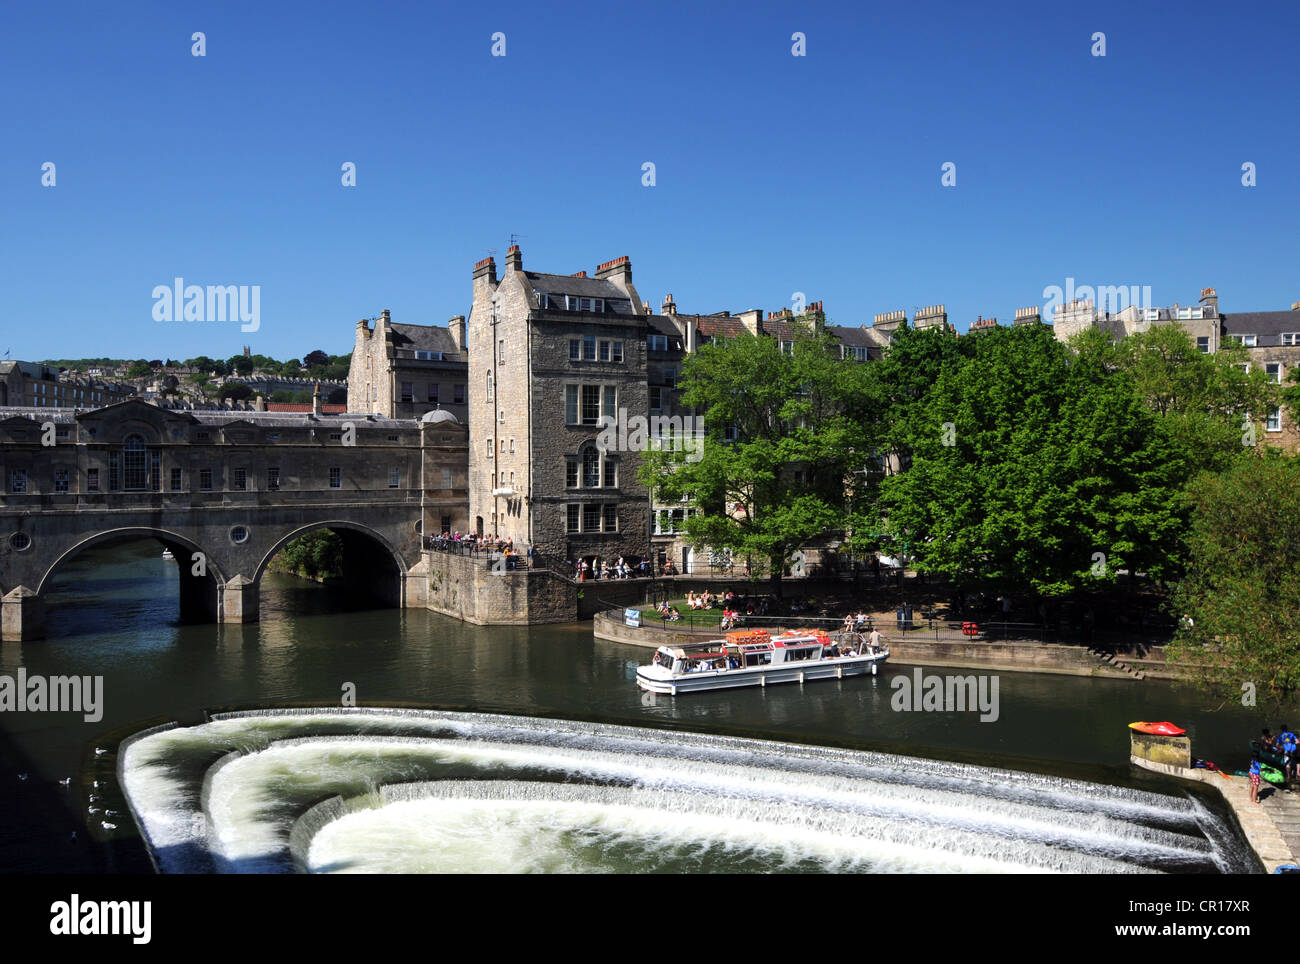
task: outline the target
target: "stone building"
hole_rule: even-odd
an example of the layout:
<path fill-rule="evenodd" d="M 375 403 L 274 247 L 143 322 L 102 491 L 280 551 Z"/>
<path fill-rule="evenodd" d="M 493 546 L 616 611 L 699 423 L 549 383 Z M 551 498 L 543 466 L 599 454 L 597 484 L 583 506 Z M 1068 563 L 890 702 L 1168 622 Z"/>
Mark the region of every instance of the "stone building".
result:
<path fill-rule="evenodd" d="M 418 418 L 431 411 L 448 410 L 463 424 L 468 418 L 466 370 L 465 319 L 461 316 L 453 317 L 447 326 L 433 326 L 396 324 L 391 321 L 389 310 L 385 309 L 372 328 L 366 319 L 357 322 L 348 379 L 347 411 L 399 418 Z"/>
<path fill-rule="evenodd" d="M 19 361 L 0 361 L 0 406 L 18 406 L 38 408 L 68 408 L 89 409 L 114 404 L 137 394 L 133 385 L 108 382 L 72 371 L 61 371 L 42 364 Z"/>
<path fill-rule="evenodd" d="M 1289 311 L 1268 311 L 1221 313 L 1216 288 L 1202 288 L 1198 304 L 1149 307 L 1130 304 L 1118 312 L 1098 312 L 1091 299 L 1076 299 L 1056 306 L 1053 319 L 1056 338 L 1065 341 L 1087 328 L 1098 328 L 1109 332 L 1116 339 L 1151 330 L 1155 325 L 1175 324 L 1185 330 L 1203 353 L 1217 352 L 1229 337 L 1240 342 L 1248 349 L 1251 366 L 1261 367 L 1276 384 L 1285 384 L 1296 367 L 1300 365 L 1300 302 L 1294 303 Z M 1300 451 L 1300 428 L 1283 406 L 1263 414 L 1265 443 L 1292 451 Z"/>
<path fill-rule="evenodd" d="M 648 505 L 646 488 L 636 479 L 639 452 L 598 448 L 601 419 L 645 418 L 648 408 L 645 310 L 632 283 L 630 261 L 625 257 L 600 265 L 593 277 L 525 271 L 518 245 L 510 246 L 501 278 L 491 257 L 474 265 L 473 304 L 467 327 L 470 390 L 469 513 L 476 531 L 533 548 L 551 561 L 640 560 L 648 553 Z"/>
<path fill-rule="evenodd" d="M 1232 312 L 1221 315 L 1221 337 L 1237 339 L 1247 348 L 1251 365 L 1263 369 L 1271 381 L 1284 386 L 1300 365 L 1300 300 L 1285 311 Z M 1285 406 L 1281 406 L 1265 414 L 1263 440 L 1270 445 L 1281 447 L 1293 453 L 1300 452 L 1300 427 Z M 1212 294 L 1214 289 L 1205 289 Z"/>

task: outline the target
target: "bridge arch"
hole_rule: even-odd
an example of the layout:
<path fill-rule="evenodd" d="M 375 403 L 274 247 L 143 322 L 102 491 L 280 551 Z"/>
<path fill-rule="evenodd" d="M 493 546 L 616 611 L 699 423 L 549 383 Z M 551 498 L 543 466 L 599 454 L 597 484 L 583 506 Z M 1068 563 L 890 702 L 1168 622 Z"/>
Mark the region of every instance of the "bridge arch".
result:
<path fill-rule="evenodd" d="M 53 578 L 69 560 L 84 551 L 98 544 L 142 538 L 152 538 L 161 542 L 175 553 L 174 546 L 183 549 L 187 560 L 196 552 L 203 553 L 207 574 L 215 580 L 218 586 L 224 584 L 226 579 L 210 555 L 200 546 L 188 538 L 172 531 L 158 527 L 140 526 L 131 526 L 101 531 L 86 537 L 63 551 L 46 570 L 37 587 L 38 595 L 44 596 Z M 185 561 L 178 557 L 178 563 Z M 189 567 L 183 567 L 188 573 Z"/>
<path fill-rule="evenodd" d="M 182 622 L 204 622 L 216 619 L 220 611 L 219 593 L 227 578 L 210 554 L 191 539 L 174 531 L 154 526 L 125 526 L 94 533 L 81 539 L 61 552 L 45 570 L 36 588 L 37 599 L 43 604 L 48 597 L 54 579 L 69 561 L 93 546 L 148 538 L 159 542 L 174 554 L 179 576 L 180 617 Z M 200 572 L 196 575 L 194 562 L 201 561 Z M 198 553 L 202 560 L 194 559 Z"/>
<path fill-rule="evenodd" d="M 403 556 L 382 533 L 367 525 L 346 520 L 337 519 L 314 522 L 294 528 L 278 538 L 263 556 L 253 575 L 252 581 L 258 587 L 272 559 L 292 541 L 315 531 L 328 530 L 340 536 L 344 543 L 344 577 L 351 590 L 359 589 L 393 607 L 400 607 L 404 604 L 405 582 L 409 567 Z"/>

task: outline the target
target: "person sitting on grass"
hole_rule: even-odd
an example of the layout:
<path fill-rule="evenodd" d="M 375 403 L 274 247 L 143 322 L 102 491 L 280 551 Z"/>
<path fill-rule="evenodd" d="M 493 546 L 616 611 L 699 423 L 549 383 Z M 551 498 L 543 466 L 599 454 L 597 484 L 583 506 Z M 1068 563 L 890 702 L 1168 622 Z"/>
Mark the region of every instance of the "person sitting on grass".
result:
<path fill-rule="evenodd" d="M 669 621 L 677 621 L 681 618 L 677 607 L 674 606 L 670 608 L 668 617 Z"/>

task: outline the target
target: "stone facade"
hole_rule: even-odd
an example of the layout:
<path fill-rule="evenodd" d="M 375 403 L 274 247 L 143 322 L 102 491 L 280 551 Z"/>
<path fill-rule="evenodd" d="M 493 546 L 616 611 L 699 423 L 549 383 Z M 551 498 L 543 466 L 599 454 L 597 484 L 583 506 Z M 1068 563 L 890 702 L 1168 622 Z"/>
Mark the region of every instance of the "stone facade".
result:
<path fill-rule="evenodd" d="M 1229 338 L 1243 342 L 1247 347 L 1251 365 L 1263 368 L 1280 384 L 1285 384 L 1300 362 L 1300 302 L 1296 302 L 1289 311 L 1220 313 L 1217 291 L 1211 287 L 1202 289 L 1198 305 L 1193 306 L 1147 307 L 1130 304 L 1117 312 L 1098 312 L 1091 299 L 1078 299 L 1056 306 L 1053 320 L 1055 336 L 1065 342 L 1082 331 L 1094 328 L 1105 330 L 1116 340 L 1147 331 L 1158 325 L 1179 325 L 1204 352 L 1217 352 Z M 1262 416 L 1264 427 L 1262 442 L 1291 452 L 1300 452 L 1300 428 L 1284 406 Z"/>
<path fill-rule="evenodd" d="M 470 514 L 475 531 L 532 547 L 552 561 L 640 559 L 648 555 L 648 492 L 636 478 L 638 452 L 610 450 L 602 454 L 596 447 L 601 417 L 647 416 L 645 312 L 631 281 L 631 267 L 626 257 L 599 267 L 594 278 L 525 272 L 518 247 L 512 245 L 500 280 L 491 257 L 474 266 L 473 305 L 468 324 L 470 403 Z"/>
<path fill-rule="evenodd" d="M 315 529 L 335 530 L 343 542 L 345 580 L 392 605 L 404 605 L 407 572 L 419 560 L 422 533 L 445 520 L 464 525 L 466 428 L 447 413 L 435 413 L 418 422 L 362 415 L 337 417 L 221 412 L 177 412 L 134 400 L 88 412 L 12 408 L 0 412 L 0 591 L 4 598 L 4 638 L 35 638 L 41 634 L 42 611 L 51 580 L 64 563 L 92 544 L 147 536 L 155 538 L 174 554 L 181 578 L 182 619 L 256 620 L 258 583 L 272 557 L 290 540 Z"/>
<path fill-rule="evenodd" d="M 453 318 L 447 327 L 393 324 L 388 310 L 384 310 L 372 328 L 367 320 L 357 321 L 348 381 L 348 411 L 396 418 L 418 418 L 431 411 L 448 410 L 464 424 L 468 417 L 464 317 Z"/>
<path fill-rule="evenodd" d="M 130 384 L 105 382 L 76 372 L 60 371 L 45 365 L 19 361 L 0 361 L 0 407 L 65 408 L 90 409 L 117 403 L 136 394 L 136 388 Z"/>
<path fill-rule="evenodd" d="M 546 570 L 517 570 L 497 572 L 484 556 L 473 557 L 432 551 L 423 554 L 418 572 L 428 609 L 478 625 L 524 625 L 575 622 L 579 619 L 578 598 L 580 587 Z"/>

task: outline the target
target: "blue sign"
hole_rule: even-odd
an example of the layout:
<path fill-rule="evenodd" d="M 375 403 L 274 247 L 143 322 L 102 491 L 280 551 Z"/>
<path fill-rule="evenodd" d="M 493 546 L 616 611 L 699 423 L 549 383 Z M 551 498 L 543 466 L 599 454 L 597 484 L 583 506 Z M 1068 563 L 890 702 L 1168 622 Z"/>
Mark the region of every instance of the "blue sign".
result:
<path fill-rule="evenodd" d="M 625 624 L 632 627 L 639 627 L 641 614 L 639 610 L 634 608 L 627 608 L 625 611 Z"/>

